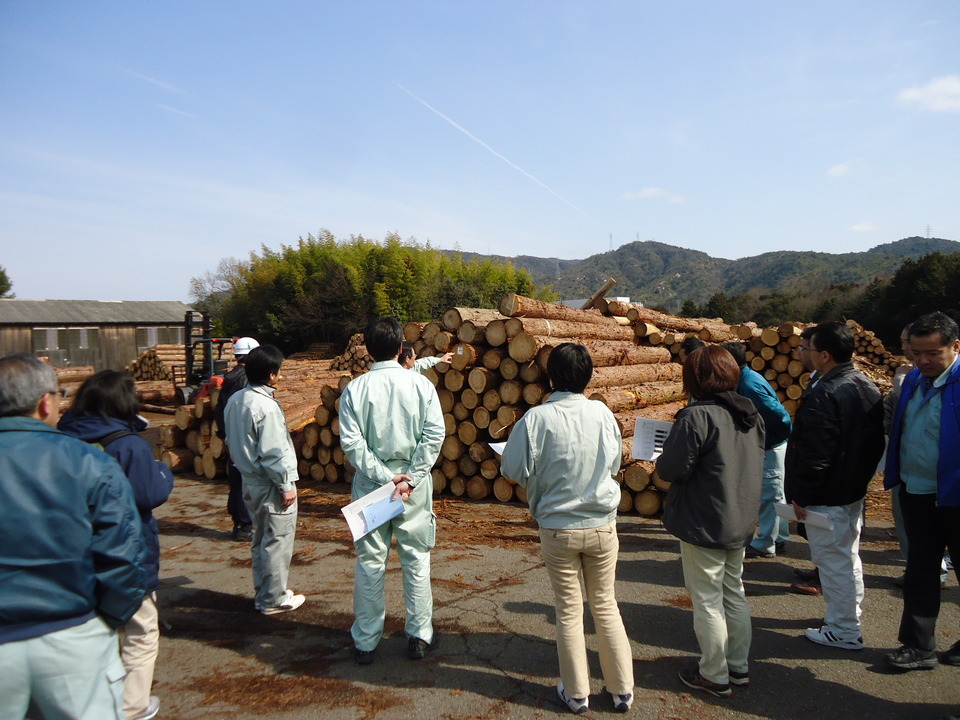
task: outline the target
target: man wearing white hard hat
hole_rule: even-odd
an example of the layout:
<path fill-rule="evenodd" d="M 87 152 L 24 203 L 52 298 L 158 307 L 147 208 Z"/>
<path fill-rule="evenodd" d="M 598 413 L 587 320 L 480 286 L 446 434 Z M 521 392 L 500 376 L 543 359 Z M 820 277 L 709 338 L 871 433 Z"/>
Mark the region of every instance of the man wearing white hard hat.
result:
<path fill-rule="evenodd" d="M 248 385 L 244 364 L 247 356 L 254 348 L 259 347 L 259 342 L 251 337 L 242 337 L 235 340 L 234 347 L 235 367 L 224 375 L 215 414 L 218 437 L 225 440 L 224 409 L 231 396 Z M 250 540 L 252 536 L 252 522 L 243 500 L 242 481 L 241 475 L 231 459 L 227 447 L 227 469 L 229 490 L 227 508 L 233 520 L 232 538 L 236 540 Z"/>

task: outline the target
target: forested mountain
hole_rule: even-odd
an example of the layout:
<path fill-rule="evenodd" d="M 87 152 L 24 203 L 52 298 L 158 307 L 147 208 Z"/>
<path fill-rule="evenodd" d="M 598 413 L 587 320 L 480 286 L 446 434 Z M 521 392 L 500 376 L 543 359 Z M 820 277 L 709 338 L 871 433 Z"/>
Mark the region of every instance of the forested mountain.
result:
<path fill-rule="evenodd" d="M 837 254 L 799 251 L 776 251 L 733 261 L 653 241 L 632 242 L 616 249 L 580 260 L 564 260 L 526 256 L 507 258 L 496 256 L 492 259 L 510 260 L 518 268 L 526 268 L 539 288 L 550 284 L 562 299 L 589 297 L 609 276 L 617 279 L 617 286 L 611 294 L 628 296 L 649 306 L 659 305 L 676 312 L 686 299 L 701 304 L 719 292 L 732 297 L 744 293 L 759 295 L 774 293 L 809 294 L 833 285 L 866 285 L 876 278 L 893 276 L 906 258 L 918 258 L 933 252 L 948 254 L 960 252 L 960 242 L 935 238 L 912 237 L 877 246 L 865 252 Z M 463 252 L 464 259 L 481 258 L 485 256 Z"/>

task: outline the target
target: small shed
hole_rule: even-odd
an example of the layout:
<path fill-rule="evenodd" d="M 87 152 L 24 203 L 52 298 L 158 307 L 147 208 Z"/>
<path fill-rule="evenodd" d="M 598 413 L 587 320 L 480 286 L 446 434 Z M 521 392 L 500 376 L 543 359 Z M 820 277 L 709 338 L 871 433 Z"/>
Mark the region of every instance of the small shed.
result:
<path fill-rule="evenodd" d="M 184 316 L 191 308 L 180 301 L 118 301 L 1 299 L 0 304 L 0 356 L 24 352 L 48 357 L 51 364 L 60 367 L 75 365 L 92 365 L 98 370 L 109 369 L 120 370 L 126 367 L 145 350 L 157 344 L 182 344 L 184 340 Z"/>

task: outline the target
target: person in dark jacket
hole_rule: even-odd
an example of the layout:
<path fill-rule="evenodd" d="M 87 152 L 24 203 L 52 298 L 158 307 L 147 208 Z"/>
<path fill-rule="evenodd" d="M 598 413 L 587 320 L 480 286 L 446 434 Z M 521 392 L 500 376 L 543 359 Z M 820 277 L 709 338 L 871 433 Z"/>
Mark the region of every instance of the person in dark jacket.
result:
<path fill-rule="evenodd" d="M 115 629 L 126 624 L 142 604 L 144 593 L 144 559 L 141 526 L 130 485 L 116 461 L 99 450 L 57 430 L 60 396 L 54 370 L 29 354 L 0 358 L 0 608 L 0 716 L 11 717 L 75 718 L 79 720 L 123 720 L 123 670 Z"/>
<path fill-rule="evenodd" d="M 248 337 L 241 337 L 234 344 L 234 355 L 237 365 L 224 375 L 214 413 L 217 437 L 226 439 L 224 413 L 228 401 L 236 393 L 248 386 L 245 365 L 246 359 L 251 350 L 259 346 L 258 340 Z M 229 490 L 228 495 L 227 510 L 233 520 L 233 526 L 231 537 L 235 540 L 244 540 L 248 541 L 252 539 L 252 520 L 243 499 L 242 479 L 241 474 L 232 460 L 227 446 L 226 466 Z"/>
<path fill-rule="evenodd" d="M 667 496 L 662 520 L 665 528 L 680 539 L 684 580 L 693 604 L 695 632 L 702 654 L 698 667 L 683 669 L 678 676 L 685 685 L 724 698 L 732 694 L 730 685 L 749 685 L 748 660 L 751 637 L 751 619 L 741 580 L 745 548 L 757 524 L 764 459 L 764 423 L 752 401 L 734 392 L 741 372 L 730 352 L 718 346 L 705 346 L 690 353 L 683 366 L 683 385 L 692 402 L 679 412 L 656 465 L 661 478 L 672 483 Z"/>
<path fill-rule="evenodd" d="M 166 502 L 173 488 L 173 475 L 166 465 L 154 459 L 150 445 L 138 434 L 147 428 L 147 423 L 137 415 L 138 403 L 133 379 L 128 373 L 106 370 L 89 377 L 79 389 L 71 408 L 59 422 L 59 429 L 89 443 L 96 443 L 120 464 L 133 491 L 142 526 L 142 537 L 145 550 L 146 594 L 138 611 L 124 626 L 121 638 L 121 657 L 127 673 L 124 683 L 124 710 L 127 720 L 147 720 L 156 716 L 159 710 L 159 699 L 151 694 L 154 668 L 159 646 L 159 619 L 156 601 L 156 592 L 159 586 L 159 562 L 160 552 L 158 527 L 151 511 Z"/>
<path fill-rule="evenodd" d="M 822 645 L 851 650 L 863 650 L 859 608 L 863 598 L 862 566 L 859 555 L 859 541 L 866 490 L 884 450 L 883 410 L 880 392 L 874 384 L 855 368 L 851 360 L 854 348 L 853 334 L 845 324 L 831 322 L 817 325 L 806 342 L 809 359 L 817 373 L 817 379 L 799 405 L 787 449 L 785 472 L 787 501 L 793 504 L 798 520 L 804 521 L 812 559 L 818 569 L 825 605 L 824 625 L 819 628 L 807 628 L 804 634 L 808 640 Z M 829 519 L 821 525 L 806 517 L 811 510 Z"/>

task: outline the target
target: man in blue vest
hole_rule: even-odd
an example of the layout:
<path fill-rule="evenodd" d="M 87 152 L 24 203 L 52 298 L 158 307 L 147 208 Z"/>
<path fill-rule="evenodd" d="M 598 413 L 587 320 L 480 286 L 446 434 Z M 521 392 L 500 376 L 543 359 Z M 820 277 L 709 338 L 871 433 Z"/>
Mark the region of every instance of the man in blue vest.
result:
<path fill-rule="evenodd" d="M 898 639 L 904 645 L 885 656 L 888 665 L 902 670 L 931 669 L 937 666 L 935 629 L 940 603 L 940 565 L 946 547 L 953 557 L 960 557 L 960 361 L 960 329 L 955 321 L 944 313 L 936 312 L 921 317 L 910 326 L 908 338 L 916 367 L 904 380 L 891 426 L 885 473 L 885 487 L 898 491 L 908 544 L 907 567 L 903 585 L 904 603 Z M 939 660 L 945 664 L 960 665 L 960 642 L 956 642 Z"/>

